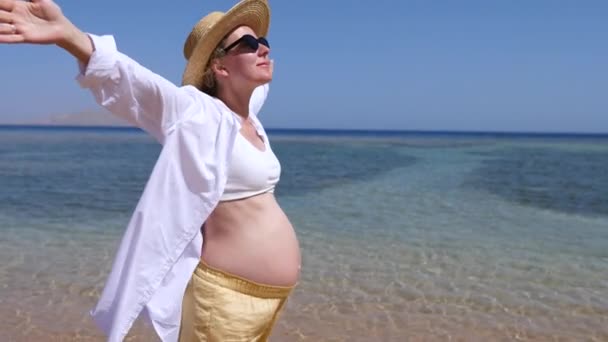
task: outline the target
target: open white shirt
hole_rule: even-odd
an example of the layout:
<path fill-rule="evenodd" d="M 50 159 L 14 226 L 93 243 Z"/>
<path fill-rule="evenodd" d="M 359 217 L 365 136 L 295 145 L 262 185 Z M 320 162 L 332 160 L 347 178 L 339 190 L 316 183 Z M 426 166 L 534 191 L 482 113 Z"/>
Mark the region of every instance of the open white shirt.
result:
<path fill-rule="evenodd" d="M 90 90 L 99 104 L 152 135 L 162 146 L 161 152 L 124 233 L 108 278 L 98 303 L 91 313 L 95 322 L 104 332 L 110 341 L 122 341 L 136 319 L 143 311 L 163 341 L 177 341 L 180 327 L 182 299 L 188 282 L 201 257 L 202 238 L 201 227 L 217 204 L 225 186 L 227 170 L 234 141 L 241 126 L 239 118 L 219 99 L 211 97 L 192 86 L 177 86 L 142 66 L 132 59 L 118 51 L 113 37 L 89 34 L 94 46 L 94 51 L 87 66 L 81 64 L 77 80 L 82 87 Z M 260 135 L 266 135 L 257 115 L 268 95 L 268 84 L 256 88 L 250 102 L 250 115 Z"/>

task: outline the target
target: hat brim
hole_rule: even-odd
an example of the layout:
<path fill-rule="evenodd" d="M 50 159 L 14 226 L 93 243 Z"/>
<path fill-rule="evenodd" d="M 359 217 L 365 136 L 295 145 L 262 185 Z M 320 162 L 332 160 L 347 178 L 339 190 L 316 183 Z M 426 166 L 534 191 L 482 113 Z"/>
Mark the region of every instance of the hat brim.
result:
<path fill-rule="evenodd" d="M 186 65 L 182 80 L 182 85 L 191 85 L 201 89 L 203 82 L 203 75 L 207 66 L 210 57 L 214 50 L 222 40 L 227 35 L 235 29 L 241 26 L 248 26 L 255 32 L 257 36 L 266 36 L 268 32 L 270 19 L 270 10 L 266 0 L 243 0 L 226 12 L 206 33 L 197 43 Z"/>

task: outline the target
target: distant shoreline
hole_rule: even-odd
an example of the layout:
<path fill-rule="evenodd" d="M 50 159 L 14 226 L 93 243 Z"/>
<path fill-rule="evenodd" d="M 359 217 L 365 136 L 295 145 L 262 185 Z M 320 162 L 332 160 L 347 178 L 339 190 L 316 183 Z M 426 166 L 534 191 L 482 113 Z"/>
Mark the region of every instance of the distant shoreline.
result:
<path fill-rule="evenodd" d="M 292 128 L 266 128 L 266 131 L 270 134 L 305 135 L 348 136 L 363 136 L 367 137 L 378 136 L 384 137 L 413 136 L 443 136 L 492 137 L 523 137 L 574 138 L 578 137 L 583 138 L 608 138 L 608 133 L 580 132 L 563 132 L 511 131 L 481 131 L 437 130 L 414 130 L 354 129 Z M 105 131 L 144 132 L 140 129 L 132 126 L 74 125 L 21 124 L 0 124 L 0 130 L 36 130 L 59 131 Z"/>

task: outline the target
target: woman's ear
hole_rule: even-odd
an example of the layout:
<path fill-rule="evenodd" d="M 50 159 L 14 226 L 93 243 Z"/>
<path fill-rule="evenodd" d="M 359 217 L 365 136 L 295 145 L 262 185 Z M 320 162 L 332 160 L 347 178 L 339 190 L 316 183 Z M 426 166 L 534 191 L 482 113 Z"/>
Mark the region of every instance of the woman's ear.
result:
<path fill-rule="evenodd" d="M 217 59 L 212 62 L 211 67 L 216 77 L 227 77 L 229 73 L 226 67 Z"/>

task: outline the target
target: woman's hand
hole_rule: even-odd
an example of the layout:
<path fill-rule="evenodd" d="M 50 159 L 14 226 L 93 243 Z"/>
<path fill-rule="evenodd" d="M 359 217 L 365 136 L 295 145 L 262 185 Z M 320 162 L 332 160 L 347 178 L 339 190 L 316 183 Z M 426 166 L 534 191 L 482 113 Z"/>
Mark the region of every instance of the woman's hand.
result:
<path fill-rule="evenodd" d="M 29 1 L 17 0 L 0 0 L 0 43 L 55 44 L 63 48 L 86 65 L 93 51 L 93 47 L 89 38 L 69 21 L 63 14 L 59 6 L 50 0 L 33 0 Z"/>
<path fill-rule="evenodd" d="M 69 21 L 63 14 L 59 6 L 50 0 L 34 0 L 30 2 L 19 0 L 0 0 L 0 43 L 21 43 L 44 44 L 57 44 L 64 40 L 68 32 L 71 25 Z"/>

